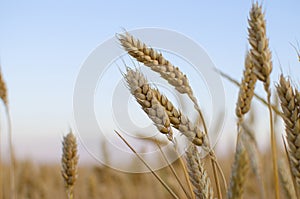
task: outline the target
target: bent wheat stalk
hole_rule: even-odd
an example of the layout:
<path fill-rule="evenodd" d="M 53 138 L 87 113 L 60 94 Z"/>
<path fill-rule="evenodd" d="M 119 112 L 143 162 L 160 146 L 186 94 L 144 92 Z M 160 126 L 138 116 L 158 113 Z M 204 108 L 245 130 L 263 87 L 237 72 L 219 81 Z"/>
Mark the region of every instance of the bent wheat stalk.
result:
<path fill-rule="evenodd" d="M 163 186 L 171 195 L 173 198 L 178 199 L 179 199 L 178 197 L 173 191 L 161 178 L 155 171 L 153 171 L 149 164 L 139 155 L 136 151 L 126 140 L 120 133 L 115 130 L 115 132 L 121 139 L 129 148 L 142 162 L 149 170 L 154 176 Z"/>
<path fill-rule="evenodd" d="M 63 142 L 63 147 L 62 152 L 63 150 L 61 162 L 62 169 L 61 173 L 64 180 L 66 190 L 68 199 L 73 199 L 74 197 L 74 186 L 78 176 L 77 169 L 78 164 L 77 143 L 76 138 L 72 132 L 70 132 L 64 137 Z"/>

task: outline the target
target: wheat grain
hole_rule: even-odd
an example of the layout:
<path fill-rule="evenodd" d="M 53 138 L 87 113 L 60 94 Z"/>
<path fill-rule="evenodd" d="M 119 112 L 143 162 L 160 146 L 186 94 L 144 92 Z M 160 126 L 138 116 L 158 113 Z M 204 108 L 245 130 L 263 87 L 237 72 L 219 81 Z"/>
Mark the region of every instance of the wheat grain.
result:
<path fill-rule="evenodd" d="M 190 145 L 188 150 L 186 152 L 186 157 L 190 180 L 194 188 L 194 193 L 196 197 L 196 199 L 213 199 L 213 191 L 209 177 L 205 169 L 203 164 L 200 159 L 197 148 L 195 145 Z"/>
<path fill-rule="evenodd" d="M 67 193 L 68 199 L 73 199 L 74 195 L 73 197 L 74 186 L 78 176 L 77 169 L 78 164 L 77 143 L 76 138 L 72 132 L 70 132 L 64 137 L 63 142 L 63 147 L 62 151 L 63 151 L 61 163 L 62 165 L 62 177 L 63 177 Z"/>

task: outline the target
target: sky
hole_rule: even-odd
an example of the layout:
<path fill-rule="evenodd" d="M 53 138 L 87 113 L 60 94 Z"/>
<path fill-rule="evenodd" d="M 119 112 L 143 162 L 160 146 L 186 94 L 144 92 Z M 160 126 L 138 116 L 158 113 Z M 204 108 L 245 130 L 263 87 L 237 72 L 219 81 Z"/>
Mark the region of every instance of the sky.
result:
<path fill-rule="evenodd" d="M 1 69 L 7 84 L 9 97 L 9 102 L 13 124 L 13 137 L 17 155 L 22 158 L 29 158 L 57 160 L 61 151 L 60 147 L 62 137 L 73 124 L 73 92 L 77 76 L 83 63 L 94 49 L 99 45 L 124 29 L 129 30 L 146 27 L 155 27 L 169 29 L 182 33 L 195 41 L 203 47 L 217 68 L 229 74 L 236 79 L 240 79 L 242 73 L 245 53 L 247 46 L 247 18 L 252 1 L 162 1 L 154 0 L 150 2 L 134 1 L 15 1 L 2 0 L 0 8 L 0 49 Z M 289 42 L 296 44 L 296 40 L 300 40 L 299 12 L 300 4 L 299 0 L 280 1 L 263 1 L 267 22 L 267 34 L 270 39 L 270 47 L 273 52 L 274 69 L 272 76 L 272 86 L 277 81 L 282 67 L 284 73 L 292 76 L 297 83 L 300 65 L 295 52 Z M 224 80 L 224 85 L 226 96 L 227 117 L 225 126 L 235 125 L 234 109 L 238 89 Z M 234 137 L 223 135 L 225 141 Z M 263 107 L 256 102 L 258 110 Z M 263 95 L 260 86 L 256 89 Z"/>

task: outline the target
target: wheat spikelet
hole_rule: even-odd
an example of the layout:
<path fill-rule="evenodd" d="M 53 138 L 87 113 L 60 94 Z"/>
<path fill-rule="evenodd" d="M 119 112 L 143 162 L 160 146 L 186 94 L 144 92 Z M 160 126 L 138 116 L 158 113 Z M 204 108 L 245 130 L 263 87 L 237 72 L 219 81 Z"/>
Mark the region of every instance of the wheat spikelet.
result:
<path fill-rule="evenodd" d="M 77 143 L 76 138 L 72 132 L 70 132 L 64 137 L 63 142 L 63 147 L 62 151 L 63 151 L 61 163 L 62 169 L 62 177 L 63 177 L 67 193 L 68 199 L 73 199 L 73 195 L 74 185 L 76 181 L 78 176 L 77 171 L 78 160 L 77 149 Z"/>
<path fill-rule="evenodd" d="M 292 167 L 292 173 L 299 187 L 300 184 L 300 119 L 299 115 L 300 103 L 300 96 L 299 92 L 295 89 L 294 91 L 291 86 L 290 81 L 287 80 L 281 75 L 279 84 L 277 86 L 277 90 L 281 103 L 281 107 L 284 115 L 283 119 L 285 124 L 286 134 L 287 139 L 289 148 L 289 154 L 291 162 L 290 163 Z"/>
<path fill-rule="evenodd" d="M 249 34 L 249 38 L 248 39 L 250 44 L 252 48 L 250 49 L 251 57 L 255 70 L 254 71 L 258 79 L 264 83 L 265 90 L 268 92 L 270 83 L 270 74 L 272 70 L 271 52 L 269 48 L 269 41 L 266 35 L 266 23 L 264 14 L 262 11 L 262 6 L 257 3 L 253 3 L 250 13 L 250 19 L 248 20 L 249 26 L 248 30 Z"/>
<path fill-rule="evenodd" d="M 186 152 L 186 158 L 190 180 L 194 188 L 194 193 L 196 197 L 196 199 L 213 199 L 213 191 L 210 180 L 202 162 L 201 163 L 200 158 L 198 152 L 198 151 L 195 145 L 190 145 L 188 150 Z"/>
<path fill-rule="evenodd" d="M 254 95 L 255 83 L 256 85 L 257 78 L 255 74 L 253 72 L 254 67 L 250 56 L 251 56 L 249 52 L 248 52 L 245 59 L 245 68 L 243 78 L 240 87 L 237 104 L 236 107 L 236 113 L 237 117 L 241 120 L 243 119 L 243 115 L 247 113 L 250 110 L 251 104 L 252 99 Z"/>
<path fill-rule="evenodd" d="M 229 191 L 228 189 L 227 195 L 228 199 L 241 199 L 244 191 L 244 186 L 247 178 L 247 174 L 249 169 L 249 158 L 244 146 L 243 143 L 242 139 L 239 139 L 237 145 L 236 150 L 234 163 L 232 169 L 230 180 Z"/>
<path fill-rule="evenodd" d="M 294 187 L 292 179 L 290 173 L 288 171 L 290 170 L 284 161 L 279 161 L 279 173 L 280 179 L 284 193 L 286 197 L 287 198 L 291 199 L 295 199 L 297 198 L 296 196 Z"/>

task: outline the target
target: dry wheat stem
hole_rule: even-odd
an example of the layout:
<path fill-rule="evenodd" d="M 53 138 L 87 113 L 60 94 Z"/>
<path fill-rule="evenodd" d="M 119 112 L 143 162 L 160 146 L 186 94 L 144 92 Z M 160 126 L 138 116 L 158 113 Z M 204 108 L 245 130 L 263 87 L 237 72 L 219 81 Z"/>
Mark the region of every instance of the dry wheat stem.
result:
<path fill-rule="evenodd" d="M 178 197 L 173 191 L 161 178 L 161 177 L 158 176 L 156 172 L 152 170 L 152 169 L 146 161 L 145 163 L 145 161 L 136 151 L 126 140 L 120 133 L 115 130 L 115 132 L 121 139 L 129 148 L 142 162 L 149 170 L 154 176 L 163 186 L 172 196 L 173 198 L 178 199 L 179 199 Z"/>
<path fill-rule="evenodd" d="M 190 145 L 187 151 L 186 152 L 186 156 L 187 164 L 189 172 L 190 180 L 194 187 L 194 192 L 196 196 L 196 199 L 213 199 L 213 190 L 211 185 L 210 180 L 202 162 L 201 163 L 200 158 L 198 152 L 198 151 L 195 145 Z"/>
<path fill-rule="evenodd" d="M 168 166 L 170 169 L 172 173 L 176 179 L 176 180 L 179 184 L 181 188 L 184 192 L 187 197 L 187 198 L 191 199 L 191 197 L 188 193 L 188 192 L 185 188 L 180 180 L 180 179 L 171 163 L 169 161 L 165 154 L 161 148 L 158 142 L 156 140 L 155 142 L 156 144 L 159 149 L 161 154 L 162 154 L 164 160 L 168 165 Z M 194 198 L 193 196 L 192 198 Z"/>
<path fill-rule="evenodd" d="M 263 82 L 265 90 L 267 94 L 267 99 L 269 112 L 270 130 L 270 135 L 272 155 L 273 171 L 275 185 L 274 183 L 275 189 L 275 193 L 276 199 L 279 199 L 280 196 L 279 191 L 279 185 L 277 159 L 277 152 L 276 139 L 274 129 L 273 116 L 271 104 L 270 78 L 270 76 L 272 69 L 271 52 L 269 48 L 269 41 L 266 34 L 266 23 L 264 14 L 262 11 L 262 6 L 257 3 L 252 3 L 252 7 L 250 13 L 250 19 L 248 20 L 249 26 L 248 30 L 249 36 L 248 40 L 251 47 L 250 51 L 251 55 L 251 60 L 254 66 L 254 72 L 258 79 Z"/>
<path fill-rule="evenodd" d="M 227 193 L 227 195 L 228 199 L 241 199 L 244 191 L 244 186 L 246 182 L 248 172 L 249 168 L 249 158 L 243 143 L 243 139 L 239 139 L 236 147 L 235 158 L 231 173 L 229 189 Z"/>
<path fill-rule="evenodd" d="M 78 164 L 77 143 L 76 138 L 72 132 L 70 132 L 64 137 L 63 142 L 62 157 L 61 161 L 62 171 L 61 171 L 64 181 L 68 199 L 73 199 L 74 197 L 73 190 L 74 192 L 74 186 L 78 176 L 78 172 L 77 170 Z"/>
<path fill-rule="evenodd" d="M 300 106 L 300 93 L 290 85 L 290 81 L 287 80 L 281 75 L 279 84 L 277 86 L 277 91 L 281 102 L 281 106 L 284 116 L 283 117 L 286 129 L 286 135 L 288 143 L 289 149 L 289 153 L 290 163 L 292 167 L 292 173 L 297 183 L 298 189 L 300 185 L 300 118 L 299 114 Z"/>

